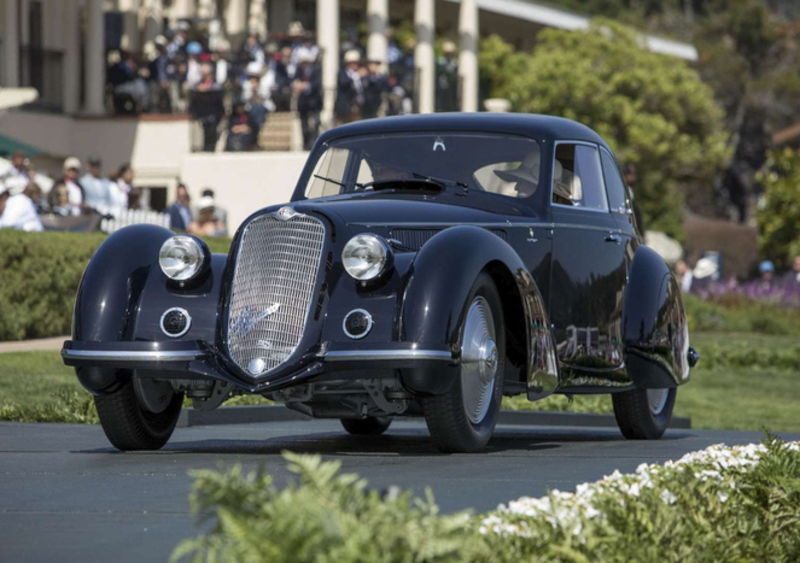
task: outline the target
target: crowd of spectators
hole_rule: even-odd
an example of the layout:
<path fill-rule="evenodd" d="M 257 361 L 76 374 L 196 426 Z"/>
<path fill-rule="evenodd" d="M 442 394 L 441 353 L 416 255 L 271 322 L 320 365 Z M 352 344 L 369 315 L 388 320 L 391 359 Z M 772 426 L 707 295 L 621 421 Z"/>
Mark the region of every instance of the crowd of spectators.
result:
<path fill-rule="evenodd" d="M 235 51 L 227 40 L 213 36 L 183 20 L 176 28 L 157 38 L 141 53 L 113 51 L 108 54 L 107 84 L 115 113 L 189 113 L 203 128 L 203 151 L 215 151 L 221 130 L 228 132 L 223 148 L 229 151 L 247 151 L 258 147 L 259 134 L 271 112 L 296 111 L 301 122 L 304 148 L 308 149 L 318 135 L 324 94 L 321 77 L 320 52 L 313 35 L 295 21 L 287 32 L 265 39 L 251 32 Z M 334 119 L 336 124 L 383 115 L 405 114 L 413 111 L 414 71 L 413 40 L 400 46 L 388 32 L 388 66 L 365 57 L 366 50 L 355 35 L 342 43 L 341 60 L 335 95 Z M 452 41 L 445 41 L 441 46 L 442 56 L 437 59 L 437 111 L 457 110 L 457 84 L 456 47 Z"/>
<path fill-rule="evenodd" d="M 0 179 L 0 228 L 12 228 L 25 231 L 42 231 L 45 225 L 55 228 L 90 230 L 97 227 L 101 219 L 119 219 L 130 210 L 149 211 L 147 192 L 133 186 L 134 172 L 129 163 L 121 164 L 110 177 L 104 175 L 101 160 L 90 157 L 85 173 L 80 159 L 73 157 L 65 158 L 62 176 L 52 184 L 46 194 L 25 153 L 17 152 L 12 155 L 10 168 Z M 164 211 L 169 214 L 171 228 L 199 235 L 227 236 L 227 222 L 224 210 L 216 205 L 213 190 L 205 188 L 196 206 L 192 207 L 186 186 L 179 183 L 176 202 Z"/>
<path fill-rule="evenodd" d="M 758 275 L 753 279 L 741 281 L 734 276 L 724 278 L 721 274 L 721 267 L 714 252 L 708 255 L 700 257 L 692 268 L 682 259 L 675 264 L 675 273 L 682 291 L 706 298 L 712 298 L 730 294 L 736 294 L 751 299 L 800 306 L 800 255 L 795 256 L 790 270 L 781 274 L 777 273 L 774 263 L 769 260 L 762 260 L 758 266 Z"/>

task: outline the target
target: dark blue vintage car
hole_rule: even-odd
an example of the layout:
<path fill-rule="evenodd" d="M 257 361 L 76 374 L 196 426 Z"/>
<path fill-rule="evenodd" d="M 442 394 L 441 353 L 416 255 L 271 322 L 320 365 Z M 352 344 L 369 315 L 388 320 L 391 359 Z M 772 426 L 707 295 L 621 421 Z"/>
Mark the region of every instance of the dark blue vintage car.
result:
<path fill-rule="evenodd" d="M 477 451 L 486 445 L 492 435 L 503 395 L 525 394 L 532 401 L 554 393 L 611 393 L 619 428 L 627 438 L 659 439 L 670 421 L 678 385 L 685 383 L 697 355 L 691 350 L 679 289 L 665 261 L 642 243 L 630 197 L 609 146 L 592 129 L 563 118 L 517 114 L 444 114 L 369 120 L 336 128 L 319 137 L 289 204 L 257 210 L 238 229 L 229 255 L 211 254 L 203 240 L 152 226 L 131 226 L 108 237 L 89 263 L 77 296 L 73 337 L 61 350 L 65 363 L 76 367 L 78 378 L 93 394 L 106 437 L 120 450 L 155 449 L 164 445 L 173 431 L 185 393 L 199 409 L 215 408 L 235 394 L 260 394 L 310 416 L 336 418 L 353 434 L 382 434 L 395 416 L 423 414 L 435 444 L 444 451 Z"/>

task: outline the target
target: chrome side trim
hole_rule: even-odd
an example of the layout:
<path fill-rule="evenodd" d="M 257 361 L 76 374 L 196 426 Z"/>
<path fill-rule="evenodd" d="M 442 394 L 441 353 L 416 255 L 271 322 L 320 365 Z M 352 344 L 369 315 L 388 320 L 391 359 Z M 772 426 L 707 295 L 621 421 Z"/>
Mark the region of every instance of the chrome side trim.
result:
<path fill-rule="evenodd" d="M 62 357 L 70 359 L 107 360 L 126 361 L 178 362 L 199 358 L 203 356 L 202 352 L 195 350 L 151 351 L 100 350 L 84 350 L 62 349 L 61 353 Z"/>
<path fill-rule="evenodd" d="M 379 360 L 407 360 L 411 359 L 426 360 L 452 360 L 452 355 L 449 351 L 439 350 L 357 350 L 352 351 L 335 351 L 327 352 L 321 356 L 328 361 L 352 361 L 356 360 L 360 361 Z"/>

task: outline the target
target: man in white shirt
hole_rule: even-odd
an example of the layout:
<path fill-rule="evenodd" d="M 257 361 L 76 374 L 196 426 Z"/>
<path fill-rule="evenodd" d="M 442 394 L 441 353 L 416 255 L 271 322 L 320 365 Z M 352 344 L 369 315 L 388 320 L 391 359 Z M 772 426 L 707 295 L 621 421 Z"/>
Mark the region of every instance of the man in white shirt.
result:
<path fill-rule="evenodd" d="M 78 180 L 81 167 L 81 163 L 79 159 L 75 157 L 69 157 L 65 159 L 63 167 L 64 173 L 63 181 L 67 188 L 68 192 L 68 200 L 71 208 L 75 210 L 73 214 L 78 215 L 81 213 L 84 203 L 84 192 L 82 187 Z"/>
<path fill-rule="evenodd" d="M 111 206 L 110 199 L 110 190 L 109 186 L 110 182 L 107 178 L 103 177 L 101 170 L 102 164 L 99 158 L 90 158 L 88 161 L 88 172 L 80 178 L 80 184 L 84 192 L 84 201 L 86 205 L 102 214 L 106 214 Z"/>
<path fill-rule="evenodd" d="M 33 204 L 29 197 L 23 194 L 19 194 L 11 196 L 9 191 L 5 185 L 0 185 L 0 228 L 11 228 L 26 231 L 42 231 L 43 229 Z"/>

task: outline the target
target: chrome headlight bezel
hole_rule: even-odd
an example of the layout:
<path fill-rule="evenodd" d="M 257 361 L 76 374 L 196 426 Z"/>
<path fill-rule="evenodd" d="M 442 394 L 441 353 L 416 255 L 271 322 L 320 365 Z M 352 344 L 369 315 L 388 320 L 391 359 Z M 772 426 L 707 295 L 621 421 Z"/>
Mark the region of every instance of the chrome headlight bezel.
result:
<path fill-rule="evenodd" d="M 393 253 L 387 241 L 381 236 L 371 233 L 361 233 L 352 237 L 344 246 L 341 257 L 344 269 L 353 279 L 363 282 L 375 280 L 383 276 L 393 266 Z"/>
<path fill-rule="evenodd" d="M 191 235 L 175 235 L 165 240 L 160 247 L 158 258 L 159 266 L 161 270 L 167 278 L 175 282 L 182 283 L 188 282 L 196 279 L 208 269 L 210 261 L 210 252 L 207 245 L 203 240 Z"/>

